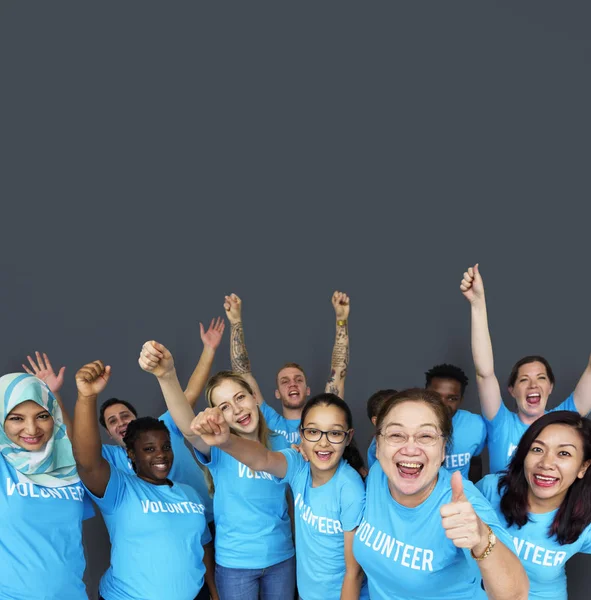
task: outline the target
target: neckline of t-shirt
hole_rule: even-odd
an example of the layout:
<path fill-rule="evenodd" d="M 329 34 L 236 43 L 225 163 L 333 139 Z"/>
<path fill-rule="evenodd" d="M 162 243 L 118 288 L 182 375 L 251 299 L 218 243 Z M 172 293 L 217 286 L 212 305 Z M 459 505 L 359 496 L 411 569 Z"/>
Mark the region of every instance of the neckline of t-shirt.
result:
<path fill-rule="evenodd" d="M 428 508 L 430 503 L 434 503 L 436 502 L 435 498 L 443 484 L 442 482 L 444 478 L 441 475 L 443 468 L 442 466 L 437 475 L 437 481 L 429 496 L 421 503 L 414 507 L 407 507 L 400 503 L 392 496 L 388 483 L 388 479 L 386 475 L 382 470 L 383 475 L 386 481 L 386 485 L 389 497 L 394 504 L 396 508 L 404 511 L 413 512 L 422 509 Z"/>
<path fill-rule="evenodd" d="M 308 462 L 308 466 L 310 473 L 310 483 L 309 490 L 325 490 L 329 484 L 334 481 L 338 473 L 341 469 L 345 460 L 341 457 L 338 465 L 332 477 L 328 481 L 321 485 L 316 487 L 312 486 L 312 475 L 311 466 Z"/>

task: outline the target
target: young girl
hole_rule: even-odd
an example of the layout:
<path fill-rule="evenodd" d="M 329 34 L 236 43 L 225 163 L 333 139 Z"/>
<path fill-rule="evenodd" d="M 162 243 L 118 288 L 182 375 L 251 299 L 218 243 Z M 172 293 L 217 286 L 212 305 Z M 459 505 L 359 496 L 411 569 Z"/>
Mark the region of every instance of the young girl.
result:
<path fill-rule="evenodd" d="M 286 497 L 287 485 L 277 485 L 269 474 L 258 469 L 254 472 L 245 464 L 214 447 L 191 431 L 191 424 L 195 415 L 180 386 L 170 352 L 163 345 L 148 341 L 143 347 L 139 362 L 143 369 L 152 373 L 157 377 L 172 418 L 197 451 L 197 458 L 209 469 L 215 484 L 214 504 L 216 576 L 216 583 L 221 600 L 284 600 L 293 598 L 295 586 L 295 559 Z M 240 376 L 230 372 L 221 372 L 211 378 L 206 387 L 206 397 L 229 429 L 238 437 L 258 442 L 275 450 L 285 448 L 288 444 L 283 436 L 270 434 L 251 388 Z"/>
<path fill-rule="evenodd" d="M 138 418 L 128 424 L 124 442 L 135 473 L 128 473 L 112 466 L 102 455 L 96 406 L 98 395 L 104 390 L 112 371 L 99 360 L 81 367 L 76 376 L 78 396 L 75 408 L 73 446 L 80 476 L 84 485 L 101 510 L 111 539 L 111 565 L 101 579 L 100 594 L 102 600 L 193 600 L 202 588 L 205 574 L 204 547 L 211 539 L 205 516 L 205 508 L 196 491 L 188 485 L 176 483 L 168 479 L 174 458 L 169 431 L 164 423 L 151 417 Z M 214 589 L 209 588 L 215 598 Z"/>
<path fill-rule="evenodd" d="M 505 474 L 488 475 L 476 485 L 493 506 L 513 537 L 515 550 L 525 568 L 530 581 L 530 599 L 543 600 L 567 600 L 566 561 L 579 552 L 591 554 L 591 449 L 591 421 L 571 411 L 558 411 L 546 414 L 531 425 L 522 438 Z"/>
<path fill-rule="evenodd" d="M 310 399 L 303 409 L 300 426 L 301 448 L 309 463 L 296 450 L 288 449 L 278 452 L 270 451 L 261 444 L 233 434 L 224 417 L 222 407 L 206 409 L 195 418 L 191 429 L 208 445 L 217 447 L 254 470 L 269 473 L 290 484 L 294 498 L 297 553 L 297 583 L 301 600 L 357 600 L 360 596 L 364 574 L 353 556 L 352 548 L 355 531 L 361 520 L 364 506 L 365 488 L 360 475 L 346 461 L 363 467 L 363 462 L 352 441 L 353 432 L 351 411 L 345 402 L 333 394 L 325 393 Z M 364 589 L 361 597 L 368 597 Z"/>
<path fill-rule="evenodd" d="M 45 384 L 31 374 L 16 373 L 0 377 L 0 597 L 21 600 L 36 598 L 68 598 L 82 600 L 87 598 L 83 577 L 85 562 L 82 540 L 82 520 L 95 514 L 79 480 L 61 409 L 55 396 Z"/>

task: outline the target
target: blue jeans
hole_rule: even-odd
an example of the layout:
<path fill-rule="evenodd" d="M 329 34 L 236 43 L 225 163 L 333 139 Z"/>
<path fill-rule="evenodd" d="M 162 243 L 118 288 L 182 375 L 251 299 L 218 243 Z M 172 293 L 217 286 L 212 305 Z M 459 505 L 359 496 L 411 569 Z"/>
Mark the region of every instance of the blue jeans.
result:
<path fill-rule="evenodd" d="M 216 563 L 215 578 L 220 600 L 284 600 L 293 598 L 295 590 L 295 556 L 273 566 L 261 569 L 236 569 L 223 567 Z"/>

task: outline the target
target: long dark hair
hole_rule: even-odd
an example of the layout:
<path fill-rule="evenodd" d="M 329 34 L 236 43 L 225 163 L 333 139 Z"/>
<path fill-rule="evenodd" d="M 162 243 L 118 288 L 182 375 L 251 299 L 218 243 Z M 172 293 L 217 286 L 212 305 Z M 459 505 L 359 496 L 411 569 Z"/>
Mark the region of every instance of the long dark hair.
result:
<path fill-rule="evenodd" d="M 520 367 L 535 362 L 539 362 L 544 365 L 549 379 L 553 385 L 555 382 L 555 377 L 549 362 L 543 357 L 539 355 L 531 355 L 522 358 L 513 365 L 508 381 L 508 387 L 513 387 L 515 385 Z"/>
<path fill-rule="evenodd" d="M 529 521 L 528 512 L 528 484 L 525 476 L 524 463 L 534 441 L 545 428 L 553 424 L 567 425 L 577 431 L 583 441 L 583 462 L 591 460 L 591 421 L 572 411 L 554 411 L 546 414 L 535 421 L 526 431 L 521 440 L 509 465 L 499 480 L 498 490 L 501 497 L 500 508 L 509 526 L 516 525 L 521 528 Z M 591 467 L 589 467 L 582 479 L 577 478 L 570 486 L 548 530 L 548 537 L 555 536 L 560 545 L 574 543 L 591 522 Z"/>
<path fill-rule="evenodd" d="M 334 394 L 330 393 L 322 393 L 309 399 L 305 405 L 302 412 L 300 424 L 300 429 L 304 428 L 304 422 L 309 411 L 316 406 L 336 406 L 344 413 L 346 421 L 347 429 L 353 429 L 353 419 L 351 411 L 348 405 L 340 398 Z M 353 437 L 346 447 L 343 454 L 343 458 L 361 475 L 365 467 L 364 461 Z"/>

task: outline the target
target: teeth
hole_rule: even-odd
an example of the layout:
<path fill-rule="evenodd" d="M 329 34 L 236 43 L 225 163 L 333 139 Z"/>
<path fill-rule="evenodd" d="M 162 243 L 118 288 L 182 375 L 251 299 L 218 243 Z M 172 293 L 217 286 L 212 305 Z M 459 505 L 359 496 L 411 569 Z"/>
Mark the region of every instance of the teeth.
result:
<path fill-rule="evenodd" d="M 402 462 L 397 463 L 401 466 L 409 468 L 421 468 L 422 466 L 422 464 L 418 463 Z"/>
<path fill-rule="evenodd" d="M 550 482 L 553 481 L 557 480 L 557 478 L 551 477 L 547 477 L 539 475 L 535 475 L 536 478 L 541 480 Z"/>

